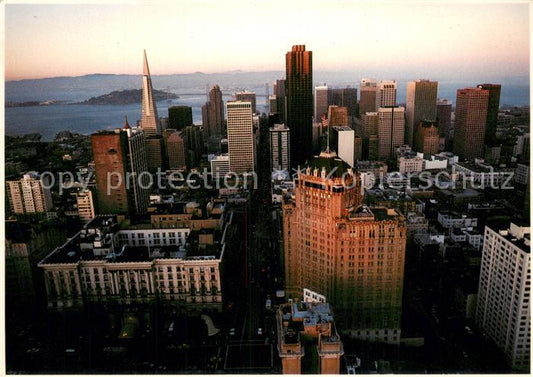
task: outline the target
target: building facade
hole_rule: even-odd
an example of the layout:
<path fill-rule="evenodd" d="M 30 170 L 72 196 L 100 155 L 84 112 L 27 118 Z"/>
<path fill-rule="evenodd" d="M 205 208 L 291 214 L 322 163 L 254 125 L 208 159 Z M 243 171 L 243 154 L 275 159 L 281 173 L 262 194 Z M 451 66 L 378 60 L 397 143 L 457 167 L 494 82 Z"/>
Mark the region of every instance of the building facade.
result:
<path fill-rule="evenodd" d="M 313 152 L 312 141 L 313 97 L 312 52 L 305 49 L 305 45 L 294 45 L 292 50 L 286 53 L 286 79 L 285 83 L 287 100 L 287 115 L 285 124 L 291 131 L 291 164 L 294 166 L 301 165 L 307 160 L 312 157 Z"/>
<path fill-rule="evenodd" d="M 209 92 L 209 100 L 202 107 L 202 124 L 207 136 L 210 137 L 220 138 L 224 133 L 224 104 L 221 91 L 219 85 L 214 85 Z"/>
<path fill-rule="evenodd" d="M 485 136 L 485 145 L 489 146 L 493 146 L 498 145 L 496 135 L 498 120 L 498 115 L 500 99 L 501 88 L 501 84 L 481 84 L 476 87 L 489 91 L 489 97 L 488 102 L 486 123 Z"/>
<path fill-rule="evenodd" d="M 365 340 L 398 344 L 400 339 L 400 326 L 406 234 L 404 218 L 394 210 L 383 208 L 369 208 L 361 205 L 362 198 L 359 175 L 333 153 L 322 152 L 296 179 L 293 202 L 283 204 L 284 238 L 284 259 L 287 294 L 291 297 L 299 297 L 304 287 L 325 296 L 335 310 L 337 323 L 342 323 L 350 336 Z"/>
<path fill-rule="evenodd" d="M 377 86 L 377 80 L 368 78 L 362 78 L 360 85 L 360 90 L 359 111 L 360 117 L 364 116 L 368 112 L 376 112 L 377 110 L 376 104 Z"/>
<path fill-rule="evenodd" d="M 290 131 L 285 125 L 281 124 L 276 124 L 269 129 L 270 135 L 270 146 L 271 168 L 273 170 L 290 170 Z"/>
<path fill-rule="evenodd" d="M 407 83 L 406 108 L 406 120 L 405 143 L 413 147 L 416 139 L 417 127 L 422 120 L 435 121 L 437 116 L 436 111 L 438 92 L 438 82 L 427 80 L 415 80 Z"/>
<path fill-rule="evenodd" d="M 316 86 L 314 94 L 314 122 L 320 122 L 322 117 L 323 116 L 328 113 L 328 104 L 329 106 L 328 97 L 328 88 L 325 84 L 324 86 Z"/>
<path fill-rule="evenodd" d="M 171 128 L 180 131 L 184 129 L 184 128 L 193 124 L 192 109 L 190 106 L 173 106 L 168 108 L 168 112 L 169 118 L 168 116 L 169 128 Z"/>
<path fill-rule="evenodd" d="M 489 91 L 479 88 L 467 88 L 457 90 L 453 146 L 453 152 L 458 155 L 461 159 L 473 160 L 474 158 L 483 156 L 484 143 L 489 95 Z"/>
<path fill-rule="evenodd" d="M 49 182 L 46 176 L 42 177 L 40 175 L 32 173 L 28 173 L 18 180 L 6 181 L 7 192 L 11 213 L 16 214 L 21 214 L 44 213 L 52 209 L 53 205 Z"/>
<path fill-rule="evenodd" d="M 435 121 L 431 121 L 423 120 L 418 123 L 415 136 L 415 149 L 419 152 L 425 154 L 437 154 L 439 151 L 439 132 Z"/>
<path fill-rule="evenodd" d="M 392 106 L 390 107 L 382 107 L 378 109 L 378 141 L 379 139 L 378 154 L 379 158 L 384 159 L 389 159 L 394 157 L 395 151 L 399 146 L 403 145 L 405 128 L 405 108 Z"/>
<path fill-rule="evenodd" d="M 226 104 L 227 122 L 228 146 L 230 162 L 230 170 L 234 173 L 240 174 L 254 171 L 255 152 L 254 143 L 254 137 L 252 115 L 252 106 L 250 102 L 233 101 Z"/>
<path fill-rule="evenodd" d="M 485 229 L 477 303 L 476 322 L 484 334 L 498 345 L 504 353 L 506 358 L 513 369 L 524 371 L 529 371 L 530 365 L 530 316 L 531 310 L 530 295 L 531 279 L 530 266 L 531 262 L 530 245 L 530 228 L 521 226 L 511 223 L 509 227 L 486 226 Z"/>
<path fill-rule="evenodd" d="M 376 101 L 376 109 L 379 109 L 381 107 L 396 106 L 397 89 L 397 85 L 396 81 L 392 80 L 382 80 L 377 84 Z"/>

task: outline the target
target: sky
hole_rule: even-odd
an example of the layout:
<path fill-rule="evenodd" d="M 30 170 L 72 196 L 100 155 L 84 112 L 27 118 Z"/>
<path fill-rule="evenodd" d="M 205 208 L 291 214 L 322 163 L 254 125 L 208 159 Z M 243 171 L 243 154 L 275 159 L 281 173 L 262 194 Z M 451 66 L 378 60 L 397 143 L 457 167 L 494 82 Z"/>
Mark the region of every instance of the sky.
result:
<path fill-rule="evenodd" d="M 168 2 L 131 2 L 92 4 L 26 4 L 9 1 L 5 6 L 5 80 L 81 75 L 95 73 L 142 74 L 142 50 L 146 49 L 152 75 L 200 72 L 211 73 L 235 70 L 252 71 L 285 70 L 285 54 L 295 44 L 305 44 L 307 49 L 313 51 L 313 69 L 324 71 L 351 71 L 380 70 L 428 77 L 479 74 L 502 77 L 529 75 L 529 4 L 525 2 L 504 3 L 410 2 L 381 2 L 292 0 L 250 1 L 225 0 L 221 1 L 188 0 Z"/>

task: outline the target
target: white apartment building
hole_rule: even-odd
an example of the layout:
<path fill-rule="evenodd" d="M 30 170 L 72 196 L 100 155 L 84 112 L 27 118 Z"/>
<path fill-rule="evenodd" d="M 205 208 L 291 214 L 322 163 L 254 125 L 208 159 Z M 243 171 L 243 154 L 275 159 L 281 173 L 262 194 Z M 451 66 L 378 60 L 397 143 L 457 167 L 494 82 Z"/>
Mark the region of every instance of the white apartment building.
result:
<path fill-rule="evenodd" d="M 472 228 L 477 227 L 478 223 L 478 218 L 469 216 L 465 214 L 460 214 L 456 212 L 448 211 L 440 211 L 438 214 L 437 220 L 445 229 L 458 228 Z"/>
<path fill-rule="evenodd" d="M 53 205 L 52 198 L 48 183 L 47 176 L 42 177 L 36 173 L 26 173 L 20 180 L 7 181 L 7 193 L 9 197 L 9 201 L 11 212 L 15 214 L 40 213 L 46 212 L 52 209 Z"/>
<path fill-rule="evenodd" d="M 85 223 L 93 219 L 96 215 L 94 205 L 93 195 L 91 190 L 86 189 L 80 191 L 76 193 L 76 197 L 78 213 L 78 216 L 81 221 Z"/>
<path fill-rule="evenodd" d="M 530 264 L 531 260 L 530 239 L 530 228 L 521 226 L 511 223 L 508 230 L 487 226 L 485 230 L 477 304 L 476 322 L 484 335 L 494 341 L 504 353 L 509 363 L 514 370 L 529 371 L 530 363 L 530 313 L 531 277 Z"/>

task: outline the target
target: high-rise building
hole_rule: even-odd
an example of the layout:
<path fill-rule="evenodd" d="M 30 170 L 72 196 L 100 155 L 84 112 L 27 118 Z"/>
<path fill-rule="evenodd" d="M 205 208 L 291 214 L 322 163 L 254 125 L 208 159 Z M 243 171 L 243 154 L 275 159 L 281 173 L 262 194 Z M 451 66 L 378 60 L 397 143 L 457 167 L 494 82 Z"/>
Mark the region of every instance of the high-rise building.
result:
<path fill-rule="evenodd" d="M 328 105 L 335 105 L 345 107 L 347 108 L 349 117 L 357 116 L 357 88 L 346 87 L 344 88 L 333 88 L 328 90 Z"/>
<path fill-rule="evenodd" d="M 363 143 L 363 158 L 367 158 L 369 160 L 377 160 L 379 155 L 378 152 L 379 117 L 377 112 L 366 112 L 365 114 L 361 115 L 363 123 L 362 127 Z"/>
<path fill-rule="evenodd" d="M 487 113 L 485 135 L 485 144 L 491 147 L 497 145 L 496 133 L 497 129 L 498 117 L 499 105 L 500 101 L 501 85 L 499 84 L 479 84 L 478 88 L 484 89 L 489 91 L 489 95 Z"/>
<path fill-rule="evenodd" d="M 230 168 L 233 173 L 241 174 L 254 171 L 254 138 L 252 114 L 252 106 L 251 102 L 233 101 L 226 103 L 227 125 L 228 145 L 230 160 Z"/>
<path fill-rule="evenodd" d="M 295 181 L 295 199 L 283 205 L 284 237 L 284 251 L 286 291 L 289 297 L 300 297 L 304 287 L 326 297 L 335 312 L 336 322 L 351 335 L 359 339 L 399 344 L 401 329 L 400 323 L 402 300 L 406 233 L 403 217 L 393 209 L 381 208 L 370 208 L 361 205 L 362 199 L 359 174 L 355 172 L 332 152 L 323 152 L 300 173 Z"/>
<path fill-rule="evenodd" d="M 78 216 L 81 221 L 85 223 L 93 219 L 96 215 L 94 204 L 92 191 L 88 189 L 77 191 L 76 195 L 76 199 L 78 212 Z"/>
<path fill-rule="evenodd" d="M 349 126 L 348 113 L 348 108 L 334 105 L 330 105 L 328 109 L 328 125 L 332 127 L 335 126 Z"/>
<path fill-rule="evenodd" d="M 10 209 L 12 214 L 22 214 L 43 213 L 52 209 L 53 205 L 49 181 L 46 175 L 42 176 L 35 173 L 26 173 L 21 179 L 17 180 L 6 181 L 7 190 L 7 194 L 9 198 Z"/>
<path fill-rule="evenodd" d="M 437 154 L 439 150 L 439 133 L 434 121 L 429 121 L 425 120 L 419 122 L 417 129 L 415 140 L 415 150 L 424 154 Z"/>
<path fill-rule="evenodd" d="M 391 106 L 389 107 L 380 107 L 378 110 L 378 133 L 379 141 L 378 154 L 380 159 L 390 159 L 394 157 L 396 148 L 404 144 L 405 120 L 405 109 L 402 107 Z"/>
<path fill-rule="evenodd" d="M 185 155 L 186 164 L 189 169 L 197 167 L 200 162 L 202 155 L 204 152 L 204 140 L 203 135 L 202 128 L 197 126 L 189 126 L 182 131 L 181 136 L 184 139 Z"/>
<path fill-rule="evenodd" d="M 274 114 L 278 114 L 277 99 L 276 95 L 269 95 L 269 114 L 273 115 Z"/>
<path fill-rule="evenodd" d="M 162 133 L 161 132 L 161 127 L 158 116 L 154 97 L 153 96 L 153 88 L 149 68 L 147 60 L 146 51 L 144 51 L 143 68 L 142 104 L 141 113 L 142 115 L 140 125 L 145 135 L 148 136 Z"/>
<path fill-rule="evenodd" d="M 354 163 L 355 165 L 357 161 L 362 160 L 363 138 L 362 140 L 362 137 L 358 135 L 355 135 L 354 142 L 354 159 L 355 159 Z"/>
<path fill-rule="evenodd" d="M 451 138 L 451 122 L 452 106 L 452 102 L 446 99 L 439 99 L 437 103 L 437 123 L 439 130 L 440 136 L 445 138 L 446 149 L 450 148 Z"/>
<path fill-rule="evenodd" d="M 251 102 L 252 106 L 252 113 L 255 114 L 257 113 L 256 106 L 256 94 L 257 93 L 248 91 L 244 91 L 235 93 L 234 98 L 235 96 L 235 100 L 245 102 Z"/>
<path fill-rule="evenodd" d="M 489 96 L 489 91 L 481 88 L 466 88 L 457 90 L 453 146 L 453 152 L 458 155 L 461 159 L 472 160 L 477 157 L 483 157 L 483 152 L 486 120 Z"/>
<path fill-rule="evenodd" d="M 285 170 L 289 171 L 290 167 L 290 130 L 283 124 L 276 124 L 270 128 L 270 145 L 271 169 L 281 170 Z"/>
<path fill-rule="evenodd" d="M 216 156 L 210 160 L 211 170 L 212 175 L 214 179 L 221 179 L 225 177 L 230 171 L 230 160 L 228 154 L 224 154 Z"/>
<path fill-rule="evenodd" d="M 150 135 L 145 137 L 145 147 L 147 159 L 147 169 L 151 172 L 157 172 L 158 168 L 164 170 L 166 167 L 166 162 L 164 156 L 166 155 L 164 139 L 162 135 Z"/>
<path fill-rule="evenodd" d="M 192 109 L 190 106 L 173 106 L 168 108 L 169 120 L 169 127 L 176 130 L 180 131 L 184 129 L 184 128 L 193 124 Z"/>
<path fill-rule="evenodd" d="M 347 126 L 334 126 L 330 128 L 331 132 L 330 143 L 330 148 L 337 153 L 338 157 L 348 164 L 349 166 L 353 168 L 355 163 L 355 131 Z"/>
<path fill-rule="evenodd" d="M 496 343 L 501 349 L 512 368 L 518 370 L 529 371 L 530 363 L 530 325 L 531 299 L 530 295 L 531 283 L 531 261 L 530 228 L 521 226 L 511 223 L 510 226 L 485 226 L 479 286 L 477 302 L 476 322 L 482 333 Z"/>
<path fill-rule="evenodd" d="M 144 135 L 142 130 L 138 128 L 130 128 L 126 121 L 123 129 L 117 128 L 114 132 L 108 131 L 99 132 L 91 135 L 92 148 L 95 167 L 98 210 L 98 214 L 131 213 L 144 214 L 146 211 L 149 200 L 149 177 L 147 171 L 147 158 Z"/>
<path fill-rule="evenodd" d="M 436 120 L 437 113 L 438 83 L 439 82 L 427 80 L 416 80 L 407 83 L 406 108 L 406 120 L 405 143 L 413 147 L 414 145 L 416 129 L 420 121 L 428 120 L 432 121 Z"/>
<path fill-rule="evenodd" d="M 202 124 L 208 138 L 212 136 L 220 138 L 224 132 L 224 104 L 221 91 L 219 85 L 214 85 L 209 92 L 209 100 L 202 108 Z"/>
<path fill-rule="evenodd" d="M 376 112 L 377 110 L 376 104 L 377 86 L 377 82 L 375 79 L 363 78 L 360 84 L 360 90 L 359 111 L 360 117 L 364 116 L 366 112 Z"/>
<path fill-rule="evenodd" d="M 185 148 L 184 141 L 179 132 L 173 132 L 168 138 L 166 145 L 166 150 L 168 157 L 168 165 L 169 169 L 186 169 Z"/>
<path fill-rule="evenodd" d="M 281 80 L 276 80 L 274 89 L 274 93 L 276 96 L 277 104 L 277 108 L 279 116 L 279 121 L 283 123 L 286 119 L 286 112 L 287 108 L 286 103 L 286 85 L 285 87 L 286 79 L 279 79 Z"/>
<path fill-rule="evenodd" d="M 376 103 L 375 108 L 378 109 L 381 107 L 396 106 L 397 90 L 397 85 L 396 81 L 392 80 L 381 80 L 377 85 L 376 99 Z"/>
<path fill-rule="evenodd" d="M 325 84 L 324 86 L 315 86 L 314 103 L 314 118 L 315 122 L 320 122 L 322 116 L 328 113 L 328 88 Z"/>
<path fill-rule="evenodd" d="M 313 96 L 312 61 L 312 51 L 305 51 L 305 45 L 295 45 L 286 55 L 286 81 L 287 107 L 287 118 L 285 124 L 291 129 L 291 164 L 295 166 L 302 164 L 310 158 L 313 152 L 312 143 Z"/>

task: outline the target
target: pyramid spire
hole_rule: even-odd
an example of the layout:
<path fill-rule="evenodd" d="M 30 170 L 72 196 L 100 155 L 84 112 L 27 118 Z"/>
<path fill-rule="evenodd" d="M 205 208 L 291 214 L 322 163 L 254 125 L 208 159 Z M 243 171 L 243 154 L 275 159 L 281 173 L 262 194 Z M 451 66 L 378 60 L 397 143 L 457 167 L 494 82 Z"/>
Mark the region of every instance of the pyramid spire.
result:
<path fill-rule="evenodd" d="M 143 75 L 146 76 L 150 76 L 149 68 L 146 54 L 146 50 L 143 50 L 144 54 L 143 65 Z"/>
<path fill-rule="evenodd" d="M 124 116 L 125 120 L 124 124 L 123 129 L 129 129 L 131 128 L 128 122 L 127 115 Z"/>

